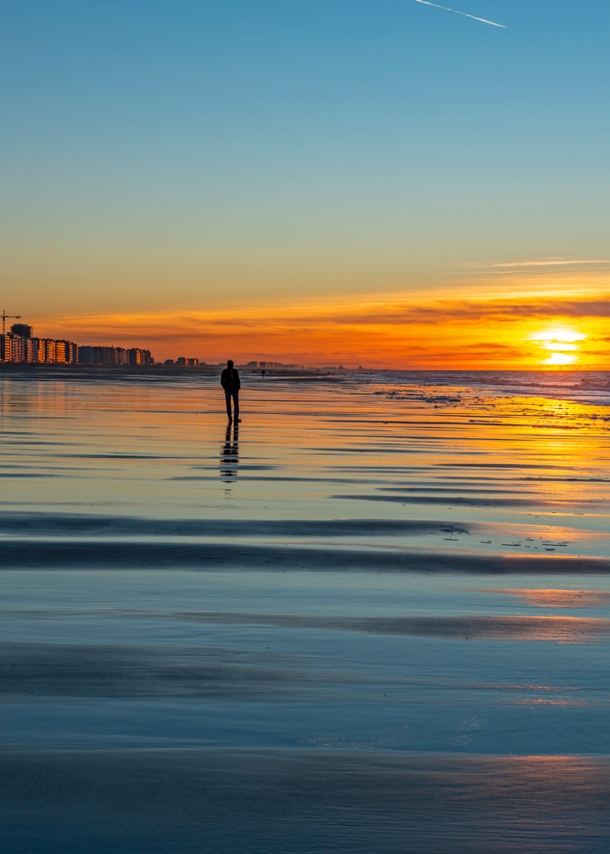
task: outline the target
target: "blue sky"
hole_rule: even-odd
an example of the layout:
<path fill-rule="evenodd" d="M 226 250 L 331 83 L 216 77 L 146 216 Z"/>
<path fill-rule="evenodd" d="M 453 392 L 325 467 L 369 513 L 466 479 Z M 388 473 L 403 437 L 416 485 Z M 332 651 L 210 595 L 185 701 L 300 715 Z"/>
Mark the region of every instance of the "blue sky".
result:
<path fill-rule="evenodd" d="M 0 2 L 3 203 L 1 248 L 4 302 L 23 313 L 47 314 L 183 309 L 222 305 L 229 293 L 239 300 L 275 301 L 334 295 L 471 288 L 470 266 L 559 257 L 597 261 L 608 257 L 610 81 L 610 4 L 601 1 L 463 0 L 454 8 L 504 24 L 503 30 L 409 0 L 382 2 L 154 2 L 19 2 Z"/>

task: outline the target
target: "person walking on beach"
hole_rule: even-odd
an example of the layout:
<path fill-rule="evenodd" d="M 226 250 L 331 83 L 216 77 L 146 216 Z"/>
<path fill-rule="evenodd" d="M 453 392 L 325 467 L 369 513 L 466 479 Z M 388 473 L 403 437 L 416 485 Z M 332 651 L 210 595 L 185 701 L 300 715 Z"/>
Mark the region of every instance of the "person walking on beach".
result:
<path fill-rule="evenodd" d="M 234 362 L 231 360 L 227 360 L 227 368 L 222 371 L 221 378 L 221 384 L 225 393 L 227 415 L 230 425 L 233 421 L 233 415 L 236 422 L 240 422 L 239 413 L 239 400 L 240 380 L 238 371 L 234 367 Z M 233 403 L 233 414 L 232 411 L 231 400 Z"/>

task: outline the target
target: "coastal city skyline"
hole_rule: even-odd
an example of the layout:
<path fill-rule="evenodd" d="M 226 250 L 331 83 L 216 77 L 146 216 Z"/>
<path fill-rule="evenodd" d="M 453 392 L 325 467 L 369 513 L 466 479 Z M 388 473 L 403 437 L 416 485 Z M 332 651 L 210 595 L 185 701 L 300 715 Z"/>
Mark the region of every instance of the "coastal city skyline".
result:
<path fill-rule="evenodd" d="M 27 323 L 17 323 L 12 325 L 8 333 L 3 329 L 0 339 L 0 363 L 11 364 L 41 364 L 92 365 L 109 367 L 162 365 L 168 367 L 214 367 L 214 365 L 196 357 L 188 357 L 182 356 L 156 361 L 149 350 L 135 347 L 116 347 L 112 345 L 84 345 L 63 339 L 34 336 L 33 326 Z M 305 368 L 303 365 L 287 364 L 265 360 L 250 360 L 239 367 L 254 370 L 262 370 L 282 368 L 288 369 Z M 3 311 L 2 316 L 3 323 L 9 318 L 20 318 L 20 315 L 10 315 Z"/>

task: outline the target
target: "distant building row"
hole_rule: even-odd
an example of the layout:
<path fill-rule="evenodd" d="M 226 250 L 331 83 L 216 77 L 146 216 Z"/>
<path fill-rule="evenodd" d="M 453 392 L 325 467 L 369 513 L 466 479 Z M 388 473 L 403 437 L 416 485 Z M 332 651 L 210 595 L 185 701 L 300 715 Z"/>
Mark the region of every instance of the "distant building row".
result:
<path fill-rule="evenodd" d="M 78 356 L 78 349 L 75 343 L 65 340 L 61 340 L 20 336 L 9 333 L 0 335 L 0 362 L 59 364 L 73 364 L 77 362 Z"/>
<path fill-rule="evenodd" d="M 166 366 L 189 367 L 197 367 L 199 364 L 199 359 L 195 358 L 178 357 L 176 360 L 170 359 L 166 359 L 163 364 Z"/>
<path fill-rule="evenodd" d="M 10 332 L 0 334 L 0 362 L 9 363 L 53 364 L 73 364 L 115 366 L 143 366 L 154 365 L 155 361 L 149 350 L 108 346 L 81 346 L 66 340 L 33 337 L 31 325 L 19 323 L 12 326 Z M 301 369 L 301 365 L 287 364 L 271 361 L 250 361 L 243 368 L 253 370 L 280 369 Z M 189 367 L 196 367 L 201 364 L 197 358 L 181 357 L 164 361 L 164 366 Z"/>
<path fill-rule="evenodd" d="M 149 350 L 144 350 L 137 348 L 133 348 L 127 349 L 119 347 L 101 346 L 78 346 L 78 361 L 80 364 L 101 365 L 131 365 L 133 366 L 154 364 L 154 360 Z"/>
<path fill-rule="evenodd" d="M 134 348 L 127 349 L 118 347 L 80 346 L 71 341 L 32 337 L 32 327 L 26 324 L 14 324 L 9 332 L 0 336 L 0 362 L 44 364 L 132 365 L 154 365 L 154 360 L 149 350 Z"/>

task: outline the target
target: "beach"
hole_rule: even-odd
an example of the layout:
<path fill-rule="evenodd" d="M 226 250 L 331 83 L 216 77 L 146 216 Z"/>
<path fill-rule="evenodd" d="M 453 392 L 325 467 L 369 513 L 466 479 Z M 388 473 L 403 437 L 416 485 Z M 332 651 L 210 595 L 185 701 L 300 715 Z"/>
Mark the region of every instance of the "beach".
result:
<path fill-rule="evenodd" d="M 610 439 L 610 374 L 585 372 L 378 372 L 372 371 L 242 372 L 242 422 L 228 427 L 218 377 L 204 371 L 23 369 L 0 373 L 2 512 L 0 516 L 0 709 L 3 747 L 0 776 L 4 850 L 12 852 L 406 852 L 606 852 L 609 844 L 610 567 L 608 443 Z"/>

